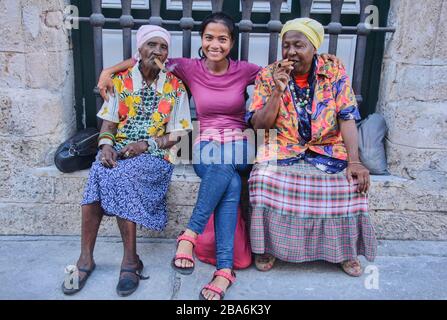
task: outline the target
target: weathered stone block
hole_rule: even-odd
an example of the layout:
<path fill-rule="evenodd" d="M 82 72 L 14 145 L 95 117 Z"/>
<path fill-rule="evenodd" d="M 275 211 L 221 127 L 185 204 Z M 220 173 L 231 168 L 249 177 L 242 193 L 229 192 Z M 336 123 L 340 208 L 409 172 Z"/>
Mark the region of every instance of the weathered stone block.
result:
<path fill-rule="evenodd" d="M 37 167 L 45 165 L 46 155 L 60 143 L 50 136 L 44 137 L 26 137 L 22 138 L 9 136 L 11 137 L 0 137 L 0 142 L 2 145 L 2 149 L 5 153 L 5 158 L 13 163 L 16 167 L 21 169 L 24 168 Z"/>
<path fill-rule="evenodd" d="M 70 203 L 80 203 L 82 199 L 84 188 L 88 178 L 88 174 L 89 170 L 85 170 L 68 174 L 61 173 L 53 166 L 53 167 L 33 169 L 31 175 L 44 179 L 54 179 L 54 198 L 51 200 L 55 203 L 65 204 Z M 182 165 L 174 170 L 174 171 L 167 197 L 167 202 L 176 205 L 192 206 L 196 203 L 197 194 L 200 183 L 200 178 L 191 176 L 195 173 L 191 170 L 184 171 Z"/>
<path fill-rule="evenodd" d="M 10 178 L 11 190 L 11 194 L 8 200 L 17 203 L 24 203 L 31 204 L 35 203 L 44 204 L 54 204 L 55 192 L 54 179 L 50 177 L 41 177 L 33 175 L 29 170 L 20 170 L 14 169 Z"/>
<path fill-rule="evenodd" d="M 64 27 L 63 15 L 62 11 L 48 11 L 50 12 L 46 12 L 44 18 L 45 24 L 47 27 L 59 29 Z"/>
<path fill-rule="evenodd" d="M 22 3 L 22 24 L 27 40 L 31 40 L 29 36 L 31 36 L 33 40 L 37 37 L 40 32 L 43 8 L 40 7 L 40 3 L 33 1 Z"/>
<path fill-rule="evenodd" d="M 436 212 L 429 212 L 419 211 L 415 212 L 411 211 L 400 211 L 396 212 L 384 211 L 375 211 L 371 213 L 372 220 L 375 226 L 377 237 L 381 239 L 396 240 L 447 240 L 447 214 Z"/>
<path fill-rule="evenodd" d="M 434 212 L 441 211 L 446 211 L 447 207 L 447 190 L 439 189 L 433 191 L 432 181 L 428 179 L 422 180 L 409 180 L 391 176 L 372 176 L 372 185 L 369 194 L 369 207 L 370 211 L 374 211 L 379 210 L 393 212 L 403 212 L 407 210 L 412 211 L 430 211 Z"/>
<path fill-rule="evenodd" d="M 2 203 L 0 206 L 0 233 L 3 235 L 22 234 L 31 235 L 79 235 L 81 230 L 81 207 L 77 204 L 58 204 L 56 208 L 53 204 L 29 203 L 24 203 L 20 204 L 14 203 Z M 175 238 L 185 228 L 192 211 L 192 207 L 188 206 L 170 206 L 169 211 L 169 220 L 166 228 L 163 232 L 147 231 L 139 225 L 137 229 L 137 236 L 168 238 Z M 120 236 L 115 217 L 110 217 L 104 216 L 99 232 L 100 236 Z"/>
<path fill-rule="evenodd" d="M 67 79 L 69 72 L 73 72 L 72 58 L 71 51 L 60 51 L 56 52 L 40 51 L 29 53 L 26 54 L 26 81 L 27 87 L 35 89 L 43 88 L 42 89 L 56 90 L 61 88 Z"/>
<path fill-rule="evenodd" d="M 25 67 L 25 55 L 21 53 L 5 52 L 0 52 L 0 64 L 1 68 L 0 77 L 0 87 L 17 88 L 21 88 L 25 87 L 26 72 Z"/>
<path fill-rule="evenodd" d="M 2 203 L 0 206 L 0 219 L 1 231 L 3 235 L 14 234 L 32 234 L 37 235 L 52 234 L 56 235 L 65 234 L 80 234 L 80 210 L 79 206 L 73 205 L 60 205 L 56 208 L 50 204 L 30 204 Z"/>
<path fill-rule="evenodd" d="M 47 11 L 58 11 L 63 10 L 63 9 L 65 6 L 70 4 L 70 0 L 39 0 L 40 7 Z"/>
<path fill-rule="evenodd" d="M 422 178 L 428 173 L 430 176 L 430 171 L 433 178 L 430 182 L 434 184 L 432 187 L 435 193 L 437 188 L 436 176 L 447 174 L 447 162 L 445 161 L 447 154 L 447 150 L 440 148 L 435 148 L 419 149 L 411 146 L 411 141 L 409 141 L 409 145 L 396 144 L 388 140 L 386 142 L 387 162 L 391 173 L 398 176 L 415 179 L 419 176 Z"/>
<path fill-rule="evenodd" d="M 447 58 L 445 53 L 447 52 L 447 28 L 444 19 L 447 15 L 447 6 L 444 0 L 444 3 L 442 7 L 442 11 L 440 13 L 440 17 L 441 17 L 439 26 L 436 35 L 436 41 L 435 46 L 432 63 L 435 64 L 447 64 Z"/>
<path fill-rule="evenodd" d="M 7 114 L 7 118 L 3 120 L 4 123 L 0 125 L 0 129 L 3 134 L 10 134 L 16 137 L 21 136 L 26 136 L 37 137 L 51 134 L 53 139 L 59 137 L 59 140 L 66 138 L 66 133 L 72 124 L 68 121 L 63 122 L 68 118 L 74 118 L 74 111 L 72 105 L 66 106 L 60 93 L 53 93 L 46 90 L 2 89 L 0 92 L 0 109 L 2 114 Z"/>
<path fill-rule="evenodd" d="M 397 144 L 411 145 L 416 148 L 445 148 L 447 151 L 447 102 L 443 103 L 421 102 L 415 101 L 408 102 L 403 101 L 399 102 L 391 102 L 381 107 L 380 112 L 385 118 L 389 131 L 387 136 L 390 141 Z"/>
<path fill-rule="evenodd" d="M 444 101 L 447 93 L 447 80 L 444 75 L 447 70 L 447 66 L 415 65 L 410 65 L 396 62 L 394 59 L 385 59 L 383 63 L 380 90 L 380 95 L 378 103 L 380 109 L 384 104 L 392 102 L 401 102 L 406 100 L 427 101 L 431 101 L 436 103 L 440 101 Z"/>
<path fill-rule="evenodd" d="M 379 91 L 379 95 L 377 105 L 377 112 L 381 112 L 380 111 L 383 105 L 392 101 L 392 97 L 396 97 L 395 91 L 395 87 L 397 71 L 397 63 L 393 60 L 389 58 L 384 58 L 382 65 L 381 76 Z"/>
<path fill-rule="evenodd" d="M 167 199 L 168 202 L 173 202 L 187 206 L 195 205 L 197 199 L 197 195 L 200 183 L 172 181 L 169 188 Z"/>
<path fill-rule="evenodd" d="M 391 56 L 398 61 L 407 63 L 422 64 L 430 63 L 434 55 L 437 43 L 434 41 L 434 37 L 444 25 L 440 16 L 443 5 L 443 1 L 436 0 L 420 1 L 405 0 L 395 1 L 391 1 L 389 25 L 395 25 L 397 29 L 395 34 L 389 37 L 389 41 L 386 47 L 386 56 Z M 445 56 L 443 62 L 447 62 Z"/>
<path fill-rule="evenodd" d="M 56 234 L 79 234 L 79 230 L 72 225 L 79 224 L 80 227 L 79 205 L 88 175 L 88 170 L 77 172 L 70 174 L 63 174 L 59 172 L 53 167 L 50 168 L 43 168 L 32 171 L 33 178 L 27 178 L 27 175 L 17 178 L 24 183 L 15 182 L 14 185 L 18 185 L 17 189 L 19 197 L 23 197 L 24 206 L 26 206 L 31 202 L 35 202 L 37 213 L 42 215 L 42 219 L 49 219 L 44 210 L 57 211 L 59 207 L 66 208 L 67 204 L 72 212 L 59 216 L 51 216 L 51 219 L 57 219 L 64 220 L 54 223 L 61 227 L 57 230 L 52 227 L 47 230 Z M 195 188 L 186 188 L 186 181 L 192 177 L 191 185 L 198 185 L 201 180 L 191 176 L 194 174 L 191 169 L 186 169 L 182 166 L 174 171 L 170 192 L 171 194 L 168 201 L 169 221 L 167 226 L 164 232 L 151 232 L 139 227 L 138 232 L 139 236 L 175 237 L 186 225 L 192 211 L 192 206 L 185 205 L 184 202 L 187 196 L 195 197 Z M 111 218 L 105 218 L 99 231 L 101 235 L 119 235 L 119 231 L 116 226 L 115 219 Z M 41 209 L 43 204 L 52 206 L 52 209 Z M 40 184 L 41 185 L 40 192 L 35 192 Z M 27 193 L 35 191 L 33 195 L 27 195 Z M 37 230 L 42 230 L 40 226 L 36 226 Z M 27 210 L 23 210 L 19 212 L 27 212 Z M 19 231 L 22 227 L 17 226 Z M 67 212 L 65 209 L 61 212 Z"/>
<path fill-rule="evenodd" d="M 60 13 L 50 13 L 56 15 L 61 14 L 64 7 L 62 3 L 56 2 L 51 3 L 45 2 L 26 2 L 22 8 L 22 17 L 24 36 L 25 41 L 24 46 L 26 52 L 32 52 L 41 50 L 54 51 L 61 51 L 68 50 L 70 47 L 68 32 L 65 28 L 50 26 L 46 25 L 46 16 L 51 12 L 58 12 Z"/>
<path fill-rule="evenodd" d="M 12 0 L 2 0 L 0 3 L 0 29 L 2 32 L 2 39 L 0 42 L 0 51 L 9 52 L 24 52 L 24 37 L 22 28 L 21 11 L 21 5 L 20 1 Z"/>
<path fill-rule="evenodd" d="M 73 204 L 81 202 L 87 178 L 78 178 L 80 177 L 66 178 L 63 177 L 59 178 L 54 178 L 54 203 L 66 204 L 71 203 Z"/>
<path fill-rule="evenodd" d="M 0 123 L 0 133 L 5 134 L 7 134 L 10 130 L 10 124 L 12 116 L 12 106 L 13 96 L 12 98 L 10 94 L 5 93 L 5 91 L 1 89 L 0 94 L 0 116 L 2 120 Z"/>
<path fill-rule="evenodd" d="M 11 166 L 9 161 L 7 161 L 7 160 L 3 154 L 1 154 L 0 157 L 0 182 L 1 180 L 0 187 L 0 199 L 5 199 L 9 199 L 11 194 L 11 183 L 10 179 L 11 175 Z"/>
<path fill-rule="evenodd" d="M 447 93 L 447 77 L 445 77 L 447 70 L 447 66 L 429 66 L 400 65 L 398 69 L 395 81 L 396 83 L 396 97 L 391 96 L 389 100 L 399 100 L 410 99 L 426 101 L 445 100 Z"/>

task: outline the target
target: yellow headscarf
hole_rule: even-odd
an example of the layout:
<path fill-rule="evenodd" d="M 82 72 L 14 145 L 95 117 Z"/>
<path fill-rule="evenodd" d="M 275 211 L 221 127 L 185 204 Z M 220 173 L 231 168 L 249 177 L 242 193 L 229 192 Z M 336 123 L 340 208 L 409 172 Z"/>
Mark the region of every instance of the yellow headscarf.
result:
<path fill-rule="evenodd" d="M 291 31 L 291 30 L 300 32 L 304 34 L 314 46 L 317 49 L 319 49 L 323 42 L 324 38 L 324 28 L 318 21 L 308 18 L 295 18 L 297 19 L 287 21 L 283 27 L 280 34 L 281 40 L 287 31 Z"/>

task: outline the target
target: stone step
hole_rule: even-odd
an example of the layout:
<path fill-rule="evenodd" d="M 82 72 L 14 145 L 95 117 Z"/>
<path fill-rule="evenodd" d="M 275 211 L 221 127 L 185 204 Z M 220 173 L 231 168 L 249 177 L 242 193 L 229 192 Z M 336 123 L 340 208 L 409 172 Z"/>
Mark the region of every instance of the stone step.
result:
<path fill-rule="evenodd" d="M 26 177 L 21 184 L 15 182 L 7 199 L 0 199 L 0 235 L 80 235 L 80 203 L 85 183 L 88 176 L 88 170 L 67 174 L 59 172 L 54 166 L 34 169 L 22 174 Z M 418 240 L 447 240 L 447 214 L 443 208 L 447 208 L 447 198 L 441 191 L 425 190 L 415 181 L 393 176 L 371 176 L 372 183 L 369 200 L 370 213 L 374 222 L 379 239 Z M 138 235 L 161 238 L 175 238 L 186 225 L 195 203 L 200 182 L 190 165 L 177 165 L 174 171 L 167 199 L 169 214 L 169 222 L 164 232 L 154 232 L 138 227 Z M 118 236 L 119 232 L 114 218 L 105 217 L 100 229 L 100 236 Z"/>

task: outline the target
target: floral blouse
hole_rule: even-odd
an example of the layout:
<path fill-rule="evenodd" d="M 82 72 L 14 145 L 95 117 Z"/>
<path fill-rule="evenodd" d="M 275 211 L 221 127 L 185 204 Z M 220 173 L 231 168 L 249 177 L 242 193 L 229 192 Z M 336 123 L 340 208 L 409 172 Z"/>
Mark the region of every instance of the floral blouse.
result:
<path fill-rule="evenodd" d="M 298 126 L 299 119 L 289 88 L 282 96 L 279 110 L 274 127 L 277 135 L 276 139 L 269 140 L 269 132 L 265 133 L 265 143 L 258 148 L 256 162 L 302 158 L 305 152 L 325 157 L 342 160 L 347 160 L 347 152 L 339 128 L 338 119 L 347 120 L 359 120 L 360 117 L 354 92 L 351 87 L 349 78 L 344 69 L 340 67 L 336 68 L 331 62 L 326 63 L 320 56 L 315 61 L 315 84 L 312 104 L 310 141 L 304 141 L 300 135 Z M 272 75 L 274 65 L 272 64 L 261 70 L 256 79 L 253 100 L 248 110 L 247 121 L 249 121 L 256 110 L 262 109 L 268 100 L 275 86 Z"/>
<path fill-rule="evenodd" d="M 149 87 L 145 82 L 137 64 L 131 68 L 115 75 L 112 79 L 115 91 L 115 96 L 110 96 L 109 101 L 104 103 L 97 116 L 102 119 L 119 124 L 117 128 L 115 149 L 118 151 L 128 144 L 153 137 L 157 137 L 177 131 L 184 131 L 192 129 L 188 98 L 186 90 L 182 82 L 171 73 L 160 72 L 158 78 Z M 168 149 L 160 149 L 150 152 L 151 155 L 159 157 L 171 162 L 175 161 L 174 154 L 170 153 Z"/>

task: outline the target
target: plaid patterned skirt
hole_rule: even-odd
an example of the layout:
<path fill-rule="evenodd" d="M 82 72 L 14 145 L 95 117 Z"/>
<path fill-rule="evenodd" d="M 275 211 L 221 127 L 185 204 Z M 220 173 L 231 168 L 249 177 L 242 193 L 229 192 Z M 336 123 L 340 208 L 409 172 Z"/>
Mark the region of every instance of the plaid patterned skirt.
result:
<path fill-rule="evenodd" d="M 251 173 L 249 181 L 250 199 L 250 239 L 253 252 L 259 254 L 268 253 L 284 261 L 291 262 L 299 262 L 323 260 L 333 263 L 337 263 L 353 259 L 362 254 L 369 261 L 373 261 L 377 251 L 377 242 L 374 229 L 368 214 L 368 196 L 356 192 L 357 184 L 349 185 L 344 171 L 337 174 L 328 174 L 301 160 L 298 164 L 287 166 L 277 166 L 269 164 L 256 164 Z"/>

